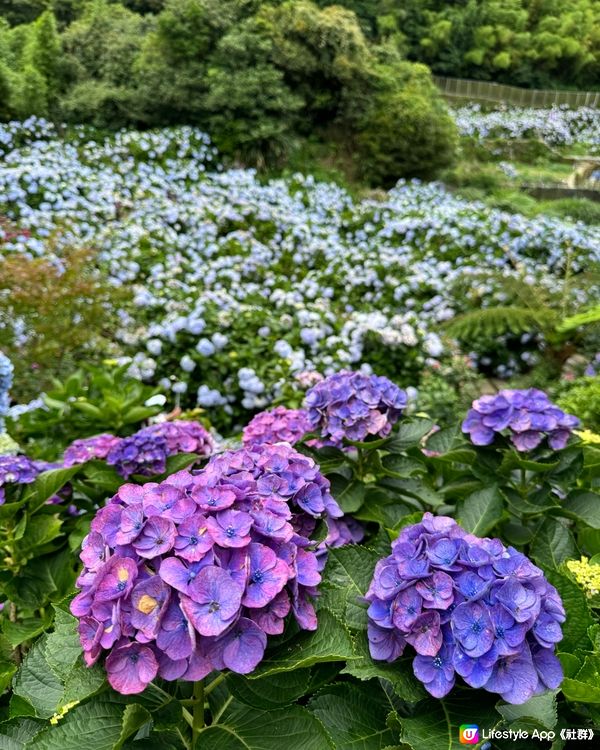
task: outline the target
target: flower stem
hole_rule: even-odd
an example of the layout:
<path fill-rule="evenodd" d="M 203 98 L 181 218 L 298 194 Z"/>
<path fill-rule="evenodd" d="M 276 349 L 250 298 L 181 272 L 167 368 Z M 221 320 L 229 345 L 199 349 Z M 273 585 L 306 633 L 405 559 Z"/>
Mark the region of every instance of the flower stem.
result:
<path fill-rule="evenodd" d="M 199 681 L 194 684 L 193 696 L 194 698 L 192 732 L 192 748 L 195 749 L 198 737 L 201 731 L 204 727 L 204 685 L 203 681 Z"/>
<path fill-rule="evenodd" d="M 206 687 L 204 692 L 206 696 L 222 682 L 226 679 L 226 675 L 222 673 L 212 680 Z"/>

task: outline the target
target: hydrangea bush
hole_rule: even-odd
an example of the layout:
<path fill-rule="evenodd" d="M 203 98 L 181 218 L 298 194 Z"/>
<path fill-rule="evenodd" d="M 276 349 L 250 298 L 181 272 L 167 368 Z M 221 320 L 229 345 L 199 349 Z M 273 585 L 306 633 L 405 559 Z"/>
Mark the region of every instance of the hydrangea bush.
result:
<path fill-rule="evenodd" d="M 282 633 L 286 616 L 292 612 L 300 628 L 315 630 L 318 621 L 311 600 L 321 579 L 316 554 L 309 549 L 311 528 L 322 514 L 337 516 L 341 514 L 314 462 L 285 445 L 267 445 L 214 457 L 200 472 L 179 472 L 163 482 L 140 485 L 125 484 L 92 521 L 90 534 L 83 540 L 81 558 L 85 567 L 78 580 L 82 592 L 74 599 L 70 610 L 80 619 L 79 633 L 87 664 L 91 665 L 107 649 L 106 668 L 110 684 L 122 694 L 141 692 L 158 674 L 165 679 L 200 680 L 214 670 L 229 669 L 242 675 L 252 671 L 263 658 L 268 636 Z"/>
<path fill-rule="evenodd" d="M 450 692 L 458 674 L 469 686 L 497 693 L 510 704 L 522 704 L 535 695 L 559 686 L 564 676 L 554 647 L 562 638 L 561 624 L 565 619 L 565 611 L 556 589 L 544 578 L 542 570 L 513 548 L 506 548 L 499 539 L 479 538 L 464 531 L 453 519 L 425 513 L 421 523 L 405 527 L 392 545 L 392 553 L 377 564 L 366 598 L 370 602 L 368 638 L 372 658 L 394 662 L 409 644 L 414 648 L 413 671 L 431 695 L 440 699 Z"/>

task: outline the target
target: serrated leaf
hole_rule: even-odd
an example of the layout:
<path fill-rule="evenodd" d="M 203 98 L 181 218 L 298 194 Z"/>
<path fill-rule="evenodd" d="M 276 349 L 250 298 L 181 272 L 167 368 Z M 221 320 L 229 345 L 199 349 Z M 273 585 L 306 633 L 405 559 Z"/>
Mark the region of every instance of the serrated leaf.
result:
<path fill-rule="evenodd" d="M 361 600 L 367 590 L 372 578 L 374 568 L 379 558 L 376 552 L 365 547 L 357 545 L 348 545 L 343 547 L 329 551 L 327 564 L 324 574 L 324 580 L 331 586 L 344 592 L 345 602 L 345 610 L 342 614 L 344 621 L 349 627 L 359 629 L 366 629 L 367 620 L 366 609 L 366 604 Z"/>
<path fill-rule="evenodd" d="M 198 745 L 203 750 L 284 750 L 333 750 L 333 746 L 322 725 L 308 710 L 299 706 L 290 706 L 284 709 L 276 709 L 264 711 L 238 704 L 224 716 L 224 723 L 210 726 L 203 730 L 200 735 Z"/>
<path fill-rule="evenodd" d="M 356 658 L 348 663 L 341 672 L 344 674 L 348 674 L 362 681 L 376 679 L 388 681 L 397 696 L 408 703 L 415 703 L 421 700 L 427 695 L 422 685 L 413 674 L 412 667 L 412 657 L 402 657 L 391 663 L 383 661 L 373 660 L 370 654 L 367 639 L 363 637 L 356 639 L 355 649 L 356 653 Z"/>
<path fill-rule="evenodd" d="M 121 703 L 111 701 L 107 699 L 97 699 L 74 707 L 61 719 L 56 726 L 50 726 L 26 744 L 24 750 L 93 750 L 107 750 L 114 747 L 120 740 L 123 729 L 122 724 L 125 706 Z"/>
<path fill-rule="evenodd" d="M 572 493 L 562 502 L 561 507 L 563 513 L 569 517 L 581 522 L 594 529 L 600 529 L 600 495 L 589 491 L 577 491 Z"/>
<path fill-rule="evenodd" d="M 251 680 L 243 676 L 232 673 L 227 676 L 227 687 L 237 700 L 247 705 L 266 710 L 280 707 L 292 703 L 302 696 L 307 690 L 311 676 L 311 669 L 300 669 L 290 673 L 277 674 L 262 678 Z"/>
<path fill-rule="evenodd" d="M 111 750 L 120 750 L 127 739 L 133 735 L 145 724 L 150 721 L 151 717 L 150 713 L 142 706 L 138 704 L 128 704 L 125 708 L 122 718 L 122 723 L 121 732 L 118 740 Z"/>
<path fill-rule="evenodd" d="M 530 552 L 531 557 L 546 570 L 556 569 L 566 560 L 579 557 L 577 547 L 571 533 L 564 524 L 555 519 L 546 519 L 540 526 L 531 543 Z"/>
<path fill-rule="evenodd" d="M 37 477 L 33 483 L 29 486 L 25 496 L 30 509 L 34 512 L 46 503 L 46 501 L 54 495 L 72 479 L 80 470 L 81 466 L 75 466 L 68 468 L 64 468 L 54 469 L 44 472 Z"/>
<path fill-rule="evenodd" d="M 434 426 L 434 422 L 430 419 L 415 418 L 415 419 L 401 422 L 397 432 L 386 445 L 386 450 L 390 452 L 400 452 L 419 445 L 423 437 L 429 433 Z"/>
<path fill-rule="evenodd" d="M 13 690 L 15 695 L 20 696 L 30 703 L 35 710 L 37 717 L 49 719 L 56 711 L 63 693 L 63 686 L 59 678 L 50 668 L 45 658 L 44 652 L 47 636 L 40 638 L 26 656 L 21 667 L 14 680 Z"/>
<path fill-rule="evenodd" d="M 431 434 L 425 445 L 426 449 L 443 455 L 444 454 L 451 450 L 456 441 L 457 437 L 461 436 L 460 428 L 460 424 L 455 424 L 449 427 L 441 429 Z"/>
<path fill-rule="evenodd" d="M 496 709 L 502 715 L 506 722 L 512 725 L 520 723 L 528 719 L 532 719 L 546 730 L 552 730 L 556 726 L 557 720 L 557 708 L 556 701 L 557 691 L 549 691 L 531 698 L 523 704 L 515 705 L 501 702 L 496 705 Z"/>
<path fill-rule="evenodd" d="M 555 570 L 546 570 L 546 578 L 556 588 L 562 600 L 566 613 L 566 620 L 562 626 L 563 638 L 560 644 L 560 650 L 572 653 L 579 649 L 587 649 L 591 646 L 588 634 L 588 629 L 594 622 L 585 594 L 571 579 Z"/>
<path fill-rule="evenodd" d="M 30 719 L 13 719 L 0 725 L 0 747 L 4 750 L 24 750 L 26 744 L 38 734 L 44 727 L 43 723 Z"/>
<path fill-rule="evenodd" d="M 465 746 L 459 742 L 459 725 L 469 722 L 484 727 L 493 727 L 497 722 L 498 716 L 494 707 L 492 694 L 486 694 L 482 691 L 469 690 L 440 700 L 430 698 L 419 704 L 415 712 L 410 717 L 398 717 L 402 727 L 401 740 L 415 750 L 461 750 Z"/>
<path fill-rule="evenodd" d="M 502 498 L 495 484 L 476 491 L 458 503 L 457 521 L 465 530 L 479 536 L 484 536 L 502 519 L 503 507 Z"/>
<path fill-rule="evenodd" d="M 66 679 L 80 657 L 82 650 L 77 631 L 78 620 L 68 612 L 59 607 L 54 607 L 55 612 L 54 631 L 48 635 L 46 640 L 45 655 L 46 659 L 52 668 L 62 679 Z"/>
<path fill-rule="evenodd" d="M 352 640 L 348 631 L 342 623 L 327 610 L 321 609 L 318 614 L 318 627 L 316 631 L 302 631 L 294 637 L 269 651 L 256 670 L 249 675 L 249 679 L 255 679 L 311 666 L 316 663 L 338 661 L 343 661 L 354 658 L 354 652 Z"/>
<path fill-rule="evenodd" d="M 384 692 L 376 685 L 355 685 L 347 683 L 328 687 L 318 693 L 310 702 L 308 708 L 324 725 L 337 750 L 381 750 L 397 740 L 397 735 L 387 726 L 386 722 L 390 707 Z"/>
<path fill-rule="evenodd" d="M 365 496 L 365 486 L 362 482 L 354 480 L 350 481 L 339 474 L 332 474 L 328 477 L 331 483 L 331 494 L 340 506 L 344 513 L 354 513 L 359 510 L 363 503 Z"/>
<path fill-rule="evenodd" d="M 30 640 L 44 632 L 51 625 L 51 620 L 49 616 L 42 618 L 27 618 L 18 622 L 5 621 L 2 626 L 2 631 L 9 641 L 12 647 L 15 648 L 28 640 Z"/>

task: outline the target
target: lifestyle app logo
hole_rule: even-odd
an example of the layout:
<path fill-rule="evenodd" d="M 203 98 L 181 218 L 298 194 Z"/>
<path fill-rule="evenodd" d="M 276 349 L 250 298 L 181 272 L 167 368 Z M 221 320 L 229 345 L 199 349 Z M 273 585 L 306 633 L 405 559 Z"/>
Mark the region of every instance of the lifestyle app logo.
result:
<path fill-rule="evenodd" d="M 461 744 L 476 745 L 479 741 L 479 729 L 478 725 L 469 724 L 465 724 L 460 726 L 459 731 L 459 739 Z"/>

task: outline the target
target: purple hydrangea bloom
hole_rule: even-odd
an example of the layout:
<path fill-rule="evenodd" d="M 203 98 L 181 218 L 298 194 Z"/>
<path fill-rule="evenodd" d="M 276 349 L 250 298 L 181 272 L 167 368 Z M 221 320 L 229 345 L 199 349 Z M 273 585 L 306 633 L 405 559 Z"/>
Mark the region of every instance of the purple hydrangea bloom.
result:
<path fill-rule="evenodd" d="M 121 440 L 111 448 L 106 457 L 107 464 L 114 465 L 119 474 L 126 478 L 134 474 L 145 476 L 150 476 L 163 473 L 166 468 L 166 460 L 169 454 L 166 438 L 162 436 L 150 434 L 142 431 Z"/>
<path fill-rule="evenodd" d="M 307 391 L 305 402 L 312 431 L 320 433 L 326 445 L 341 446 L 345 438 L 355 441 L 363 441 L 370 436 L 387 437 L 400 416 L 407 403 L 406 393 L 385 377 L 364 374 L 360 372 L 343 371 L 329 376 Z"/>
<path fill-rule="evenodd" d="M 462 425 L 463 432 L 468 433 L 473 444 L 483 446 L 492 444 L 497 434 L 506 431 L 516 449 L 521 452 L 533 450 L 547 437 L 549 447 L 556 451 L 565 447 L 573 429 L 579 425 L 579 418 L 562 411 L 559 407 L 552 403 L 545 393 L 534 388 L 529 389 L 503 390 L 494 395 L 485 395 L 474 401 Z"/>
<path fill-rule="evenodd" d="M 242 440 L 245 447 L 251 447 L 256 445 L 286 442 L 293 445 L 301 440 L 308 433 L 313 429 L 306 410 L 300 409 L 289 409 L 283 406 L 279 406 L 271 410 L 262 412 L 253 417 L 243 431 Z"/>
<path fill-rule="evenodd" d="M 107 651 L 106 667 L 112 687 L 125 693 L 140 692 L 156 674 L 164 679 L 199 680 L 214 669 L 230 669 L 244 675 L 253 670 L 263 657 L 269 635 L 282 634 L 286 618 L 291 612 L 302 629 L 315 629 L 318 623 L 312 602 L 321 579 L 319 561 L 310 538 L 319 518 L 339 519 L 342 513 L 330 493 L 330 487 L 313 460 L 295 451 L 289 444 L 282 443 L 229 452 L 213 457 L 204 469 L 179 472 L 160 483 L 124 484 L 107 505 L 99 510 L 82 545 L 81 559 L 85 566 L 76 583 L 80 589 L 70 609 L 80 621 L 79 633 L 86 663 L 93 664 Z M 312 503 L 304 503 L 306 487 L 310 489 Z"/>
<path fill-rule="evenodd" d="M 392 545 L 392 554 L 377 563 L 367 595 L 369 620 L 368 633 L 371 654 L 374 659 L 393 661 L 403 653 L 406 644 L 410 644 L 417 654 L 413 661 L 413 672 L 432 695 L 440 699 L 451 690 L 458 674 L 469 686 L 499 693 L 507 702 L 519 704 L 548 689 L 555 689 L 563 679 L 560 664 L 553 649 L 562 637 L 561 624 L 565 619 L 565 612 L 557 591 L 544 577 L 542 571 L 512 547 L 505 548 L 499 540 L 481 539 L 466 532 L 452 519 L 425 513 L 421 522 L 404 528 Z"/>
<path fill-rule="evenodd" d="M 161 422 L 150 426 L 139 431 L 144 434 L 162 437 L 166 440 L 169 456 L 179 453 L 196 453 L 202 456 L 210 456 L 214 450 L 215 444 L 211 435 L 202 424 L 192 421 L 179 420 Z"/>
<path fill-rule="evenodd" d="M 37 462 L 26 456 L 20 455 L 15 456 L 11 455 L 0 455 L 0 504 L 5 503 L 5 498 L 4 487 L 8 485 L 28 484 L 34 481 L 39 474 L 45 470 L 45 466 L 41 462 Z"/>
<path fill-rule="evenodd" d="M 84 463 L 92 459 L 105 459 L 109 452 L 114 447 L 120 442 L 120 438 L 107 433 L 105 433 L 95 436 L 76 440 L 70 444 L 64 452 L 63 463 L 66 468 L 75 465 Z"/>

